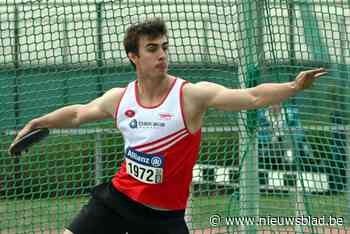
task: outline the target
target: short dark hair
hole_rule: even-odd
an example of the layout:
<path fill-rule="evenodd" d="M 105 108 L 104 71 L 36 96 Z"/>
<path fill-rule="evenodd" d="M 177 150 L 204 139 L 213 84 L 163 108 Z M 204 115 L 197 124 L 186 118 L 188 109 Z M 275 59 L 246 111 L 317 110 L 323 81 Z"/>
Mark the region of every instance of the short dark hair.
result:
<path fill-rule="evenodd" d="M 160 18 L 152 18 L 140 23 L 131 25 L 127 30 L 123 42 L 125 51 L 128 56 L 129 51 L 138 55 L 139 51 L 139 42 L 141 37 L 149 37 L 150 39 L 154 39 L 163 36 L 168 36 L 167 33 L 167 29 L 164 21 Z M 130 61 L 135 68 L 135 65 L 130 59 Z"/>

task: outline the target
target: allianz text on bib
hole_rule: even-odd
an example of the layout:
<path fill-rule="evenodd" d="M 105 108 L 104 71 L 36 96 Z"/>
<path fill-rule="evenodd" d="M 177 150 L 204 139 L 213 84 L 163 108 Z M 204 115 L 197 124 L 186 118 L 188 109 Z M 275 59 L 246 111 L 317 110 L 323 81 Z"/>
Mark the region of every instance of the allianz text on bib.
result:
<path fill-rule="evenodd" d="M 125 160 L 126 158 L 126 170 L 129 175 L 138 180 L 144 183 L 151 184 L 158 184 L 162 183 L 163 179 L 164 160 L 164 156 L 154 155 L 148 154 L 134 150 L 130 147 L 126 149 Z"/>

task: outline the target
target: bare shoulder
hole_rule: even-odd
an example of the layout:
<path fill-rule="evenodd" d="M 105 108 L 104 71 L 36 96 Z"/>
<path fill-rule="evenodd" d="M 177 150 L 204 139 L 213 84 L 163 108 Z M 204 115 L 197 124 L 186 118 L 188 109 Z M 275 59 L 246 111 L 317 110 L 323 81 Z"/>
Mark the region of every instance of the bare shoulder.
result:
<path fill-rule="evenodd" d="M 207 105 L 211 98 L 219 91 L 223 89 L 225 89 L 225 87 L 215 83 L 204 81 L 200 81 L 202 82 L 194 83 L 189 83 L 184 86 L 184 91 L 183 89 L 185 99 L 187 98 L 192 101 L 190 102 L 195 102 L 199 107 L 203 107 L 205 110 L 207 107 Z"/>
<path fill-rule="evenodd" d="M 116 87 L 118 88 L 113 88 L 104 93 L 105 94 L 101 97 L 103 97 L 107 99 L 112 99 L 116 100 L 121 99 L 122 96 L 124 92 L 125 88 Z"/>
<path fill-rule="evenodd" d="M 197 83 L 186 83 L 183 88 L 184 101 L 185 107 L 188 111 L 190 113 L 196 113 L 200 115 L 207 111 L 206 101 L 207 97 L 206 96 L 206 86 L 208 82 L 199 82 Z"/>
<path fill-rule="evenodd" d="M 183 88 L 184 95 L 188 96 L 192 98 L 199 98 L 204 95 L 203 90 L 204 88 L 205 90 L 206 85 L 210 84 L 210 82 L 202 81 L 201 82 L 195 83 L 186 83 Z"/>
<path fill-rule="evenodd" d="M 113 116 L 115 109 L 117 105 L 120 101 L 123 95 L 125 88 L 121 88 L 117 87 L 119 88 L 113 88 L 104 93 L 102 96 L 97 99 L 96 100 L 101 109 L 106 112 L 111 116 Z"/>
<path fill-rule="evenodd" d="M 187 125 L 189 129 L 192 133 L 196 132 L 202 125 L 203 121 L 203 117 L 208 108 L 207 101 L 208 96 L 206 91 L 207 87 L 211 83 L 207 82 L 200 82 L 196 83 L 186 83 L 183 87 L 184 112 Z"/>
<path fill-rule="evenodd" d="M 224 88 L 224 87 L 218 84 L 211 82 L 205 81 L 201 81 L 197 83 L 187 83 L 184 88 L 184 92 L 186 89 L 187 91 L 188 92 L 194 95 L 200 95 L 204 96 L 208 94 L 208 92 L 215 91 L 213 90 Z"/>
<path fill-rule="evenodd" d="M 187 82 L 189 83 L 184 84 L 183 89 L 184 100 L 186 101 L 186 99 L 192 100 L 196 100 L 197 96 L 200 94 L 199 90 L 197 86 L 197 84 L 191 83 Z"/>

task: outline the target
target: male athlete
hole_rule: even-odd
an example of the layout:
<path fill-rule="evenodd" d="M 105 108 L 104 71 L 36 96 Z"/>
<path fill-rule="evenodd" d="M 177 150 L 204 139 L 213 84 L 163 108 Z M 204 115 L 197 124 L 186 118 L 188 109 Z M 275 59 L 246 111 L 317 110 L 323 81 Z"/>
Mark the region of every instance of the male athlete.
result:
<path fill-rule="evenodd" d="M 125 143 L 125 161 L 114 177 L 111 183 L 99 185 L 93 189 L 91 199 L 67 228 L 64 234 L 122 234 L 126 233 L 133 234 L 178 234 L 189 233 L 184 220 L 184 216 L 192 175 L 192 170 L 198 157 L 203 117 L 210 106 L 225 111 L 239 111 L 245 109 L 252 109 L 279 103 L 298 92 L 311 86 L 315 79 L 327 73 L 323 68 L 301 72 L 294 81 L 280 84 L 264 84 L 248 89 L 230 89 L 214 83 L 204 82 L 193 84 L 168 74 L 168 37 L 165 23 L 160 19 L 156 18 L 129 27 L 124 40 L 125 52 L 136 70 L 136 79 L 124 88 L 115 88 L 108 91 L 102 96 L 85 105 L 73 105 L 62 108 L 29 122 L 18 134 L 15 141 L 33 129 L 46 127 L 51 128 L 75 128 L 84 123 L 110 118 L 114 119 L 123 136 Z"/>

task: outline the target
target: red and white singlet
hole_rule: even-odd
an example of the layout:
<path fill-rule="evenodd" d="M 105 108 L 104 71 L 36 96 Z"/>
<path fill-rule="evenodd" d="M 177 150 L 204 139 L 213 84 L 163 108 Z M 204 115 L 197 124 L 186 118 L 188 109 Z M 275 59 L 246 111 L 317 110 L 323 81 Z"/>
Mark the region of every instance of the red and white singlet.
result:
<path fill-rule="evenodd" d="M 159 208 L 173 210 L 185 209 L 189 193 L 189 189 L 192 178 L 192 171 L 198 156 L 201 137 L 201 131 L 191 134 L 186 126 L 183 113 L 182 100 L 182 87 L 187 82 L 177 77 L 173 82 L 170 91 L 163 99 L 159 105 L 152 107 L 146 107 L 141 104 L 139 100 L 137 88 L 137 81 L 131 82 L 126 88 L 119 104 L 116 109 L 115 116 L 116 123 L 123 136 L 125 145 L 124 150 L 125 160 L 113 179 L 113 184 L 116 189 L 126 195 L 133 200 L 146 205 Z"/>

